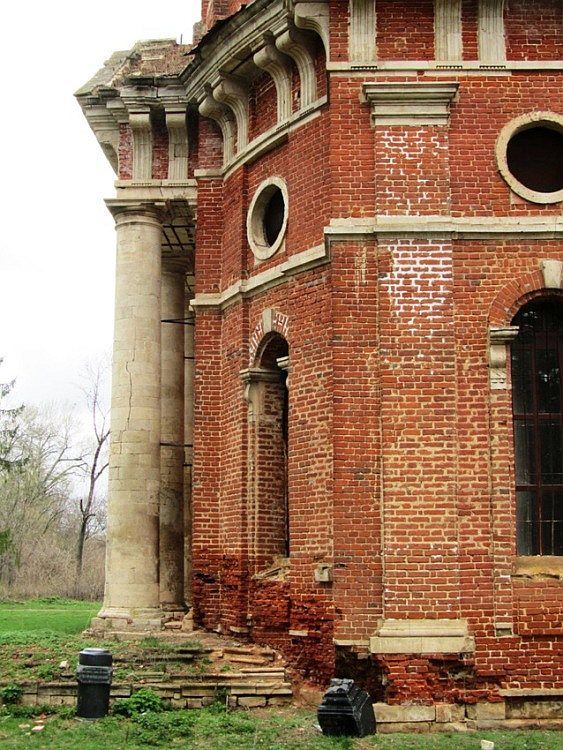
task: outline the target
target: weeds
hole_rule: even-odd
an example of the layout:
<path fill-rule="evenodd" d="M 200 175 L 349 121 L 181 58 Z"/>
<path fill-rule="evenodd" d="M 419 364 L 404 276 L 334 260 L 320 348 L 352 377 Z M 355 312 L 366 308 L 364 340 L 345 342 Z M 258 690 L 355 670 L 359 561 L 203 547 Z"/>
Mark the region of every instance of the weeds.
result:
<path fill-rule="evenodd" d="M 156 713 L 163 711 L 164 708 L 162 700 L 155 691 L 149 688 L 142 688 L 137 691 L 129 698 L 116 700 L 113 707 L 113 714 L 132 718 L 149 712 Z"/>
<path fill-rule="evenodd" d="M 0 692 L 1 697 L 4 704 L 15 704 L 19 703 L 23 694 L 23 688 L 16 684 L 12 683 L 4 687 Z"/>

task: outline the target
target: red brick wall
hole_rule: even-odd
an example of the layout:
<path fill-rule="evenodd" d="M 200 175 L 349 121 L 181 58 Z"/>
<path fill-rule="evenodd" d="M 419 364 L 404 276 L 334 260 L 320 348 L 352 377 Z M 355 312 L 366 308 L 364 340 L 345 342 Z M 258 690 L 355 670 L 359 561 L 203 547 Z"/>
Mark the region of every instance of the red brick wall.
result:
<path fill-rule="evenodd" d="M 334 576 L 333 595 L 338 607 L 338 617 L 335 623 L 335 637 L 346 639 L 366 639 L 374 630 L 382 611 L 381 502 L 381 366 L 379 354 L 378 317 L 378 277 L 380 269 L 376 244 L 371 243 L 338 243 L 333 246 L 331 284 L 333 330 L 332 341 L 332 366 L 334 478 L 333 492 L 334 536 Z"/>
<path fill-rule="evenodd" d="M 199 313 L 198 388 L 220 400 L 199 413 L 199 436 L 203 441 L 208 418 L 217 418 L 221 425 L 214 450 L 200 451 L 193 511 L 207 515 L 211 501 L 219 507 L 215 543 L 195 550 L 195 571 L 219 570 L 219 593 L 214 582 L 201 583 L 195 597 L 210 590 L 215 599 L 198 601 L 201 619 L 219 617 L 224 627 L 249 625 L 252 637 L 283 649 L 296 667 L 313 679 L 326 680 L 335 666 L 332 639 L 367 641 L 381 618 L 467 618 L 477 647 L 473 657 L 402 655 L 372 658 L 374 674 L 387 676 L 386 700 L 394 702 L 498 700 L 499 686 L 546 684 L 551 674 L 547 654 L 561 666 L 559 646 L 547 649 L 542 638 L 553 635 L 563 607 L 560 584 L 513 578 L 515 554 L 510 390 L 491 392 L 488 377 L 488 326 L 508 324 L 525 297 L 541 288 L 540 259 L 561 257 L 561 242 L 535 239 L 468 239 L 429 236 L 334 242 L 329 266 L 299 274 L 222 312 L 221 328 L 211 313 Z M 560 215 L 561 205 L 533 205 L 513 195 L 497 171 L 494 144 L 507 121 L 538 108 L 559 110 L 561 102 L 551 72 L 520 72 L 507 76 L 461 76 L 448 126 L 371 126 L 369 106 L 359 100 L 363 78 L 341 73 L 330 78 L 329 104 L 316 119 L 290 133 L 286 142 L 231 174 L 223 185 L 205 182 L 198 198 L 198 220 L 204 233 L 209 220 L 214 242 L 198 244 L 197 267 L 209 292 L 275 267 L 296 253 L 320 245 L 331 218 L 387 216 L 500 217 Z M 290 566 L 285 579 L 253 580 L 248 497 L 249 432 L 240 371 L 247 366 L 251 334 L 267 307 L 288 317 L 287 340 L 291 365 L 289 384 L 289 464 Z M 430 59 L 433 53 L 432 3 L 378 2 L 378 48 L 380 57 Z M 245 223 L 249 203 L 263 179 L 276 174 L 287 181 L 289 216 L 285 250 L 258 264 L 246 246 Z M 253 88 L 251 138 L 271 125 L 275 89 L 262 76 Z M 332 60 L 347 57 L 346 3 L 332 3 Z M 477 58 L 476 2 L 463 2 L 464 58 Z M 532 31 L 518 42 L 515 17 L 507 29 L 512 57 L 530 55 Z M 318 563 L 332 564 L 334 583 L 317 583 L 313 574 Z M 550 58 L 559 50 L 552 34 L 552 5 L 544 5 Z M 508 623 L 515 632 L 497 633 L 498 624 Z"/>
<path fill-rule="evenodd" d="M 359 106 L 359 97 L 361 89 L 361 79 L 342 76 L 335 77 L 330 80 L 330 130 L 328 136 L 330 144 L 328 155 L 331 179 L 330 186 L 332 205 L 332 217 L 352 217 L 373 216 L 375 209 L 375 154 L 373 132 L 370 127 L 370 114 L 368 105 Z"/>
<path fill-rule="evenodd" d="M 560 60 L 563 55 L 563 13 L 559 0 L 508 0 L 505 9 L 505 31 L 507 46 L 507 59 L 512 60 Z"/>
<path fill-rule="evenodd" d="M 449 133 L 450 148 L 452 213 L 457 216 L 496 215 L 534 215 L 559 214 L 562 208 L 556 204 L 533 204 L 525 201 L 509 191 L 497 168 L 495 156 L 495 146 L 500 131 L 506 123 L 524 114 L 540 110 L 561 111 L 561 96 L 550 72 L 518 72 L 509 77 L 464 78 L 460 83 L 459 95 L 452 106 Z M 472 136 L 477 131 L 478 137 Z"/>
<path fill-rule="evenodd" d="M 377 212 L 384 214 L 450 214 L 450 178 L 448 128 L 444 127 L 390 126 L 392 127 L 377 127 L 375 131 L 375 179 L 377 187 Z"/>
<path fill-rule="evenodd" d="M 330 0 L 330 30 L 331 60 L 342 62 L 348 60 L 348 39 L 349 17 L 349 3 L 338 0 Z"/>
<path fill-rule="evenodd" d="M 408 0 L 401 2 L 394 0 L 377 0 L 376 9 L 377 33 L 377 51 L 379 59 L 394 60 L 429 60 L 434 58 L 434 5 L 433 0 Z M 412 33 L 412 29 L 416 29 L 416 33 Z"/>
<path fill-rule="evenodd" d="M 252 140 L 276 125 L 277 121 L 277 94 L 275 85 L 273 80 L 269 74 L 265 73 L 255 80 L 250 87 L 249 96 L 250 115 L 249 130 L 249 139 Z"/>
<path fill-rule="evenodd" d="M 477 60 L 479 57 L 478 40 L 478 0 L 462 0 L 462 32 L 463 58 L 466 60 Z"/>

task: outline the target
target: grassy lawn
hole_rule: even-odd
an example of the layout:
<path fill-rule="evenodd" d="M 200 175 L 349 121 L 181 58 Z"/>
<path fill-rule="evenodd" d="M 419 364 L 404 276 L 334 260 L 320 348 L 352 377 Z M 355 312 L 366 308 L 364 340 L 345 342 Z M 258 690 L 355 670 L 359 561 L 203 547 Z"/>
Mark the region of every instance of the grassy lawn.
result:
<path fill-rule="evenodd" d="M 61 634 L 78 634 L 88 627 L 91 619 L 100 610 L 100 603 L 78 601 L 54 598 L 46 598 L 21 602 L 0 602 L 0 635 L 8 632 L 51 631 Z"/>

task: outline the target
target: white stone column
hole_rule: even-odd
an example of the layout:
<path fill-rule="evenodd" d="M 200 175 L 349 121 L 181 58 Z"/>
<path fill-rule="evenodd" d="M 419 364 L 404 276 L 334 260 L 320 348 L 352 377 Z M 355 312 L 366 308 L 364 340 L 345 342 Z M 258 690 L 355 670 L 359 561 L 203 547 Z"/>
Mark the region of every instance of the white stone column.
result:
<path fill-rule="evenodd" d="M 164 258 L 162 277 L 162 364 L 161 465 L 160 524 L 160 600 L 162 608 L 169 611 L 184 611 L 184 402 L 185 373 L 184 366 L 185 267 L 183 263 Z"/>
<path fill-rule="evenodd" d="M 106 588 L 101 618 L 127 618 L 130 628 L 160 625 L 159 594 L 159 518 L 161 415 L 161 260 L 162 226 L 158 210 L 155 206 L 116 200 L 107 203 L 116 220 L 117 249 L 110 456 L 108 498 L 108 531 L 106 561 Z"/>

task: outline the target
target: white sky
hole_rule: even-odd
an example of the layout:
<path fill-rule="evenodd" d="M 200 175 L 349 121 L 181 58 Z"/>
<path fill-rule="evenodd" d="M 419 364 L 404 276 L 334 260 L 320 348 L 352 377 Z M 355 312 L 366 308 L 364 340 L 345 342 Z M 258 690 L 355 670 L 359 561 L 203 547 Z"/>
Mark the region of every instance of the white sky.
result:
<path fill-rule="evenodd" d="M 4 77 L 0 124 L 2 180 L 0 247 L 0 356 L 5 359 L 0 371 L 0 383 L 16 377 L 15 398 L 28 404 L 81 400 L 76 386 L 84 363 L 109 353 L 112 343 L 115 242 L 114 222 L 102 199 L 114 196 L 113 182 L 115 177 L 72 94 L 97 72 L 113 51 L 131 48 L 140 39 L 169 38 L 191 42 L 193 24 L 200 18 L 200 0 L 169 0 L 163 3 L 145 0 L 98 0 L 88 3 L 64 0 L 9 3 L 4 12 L 0 64 Z"/>

